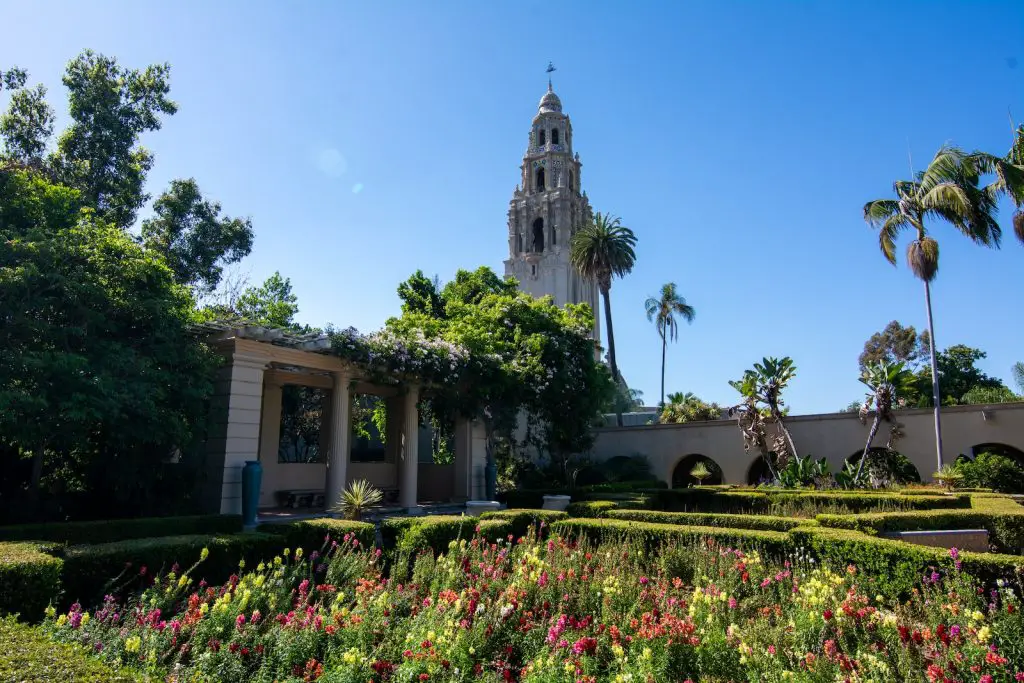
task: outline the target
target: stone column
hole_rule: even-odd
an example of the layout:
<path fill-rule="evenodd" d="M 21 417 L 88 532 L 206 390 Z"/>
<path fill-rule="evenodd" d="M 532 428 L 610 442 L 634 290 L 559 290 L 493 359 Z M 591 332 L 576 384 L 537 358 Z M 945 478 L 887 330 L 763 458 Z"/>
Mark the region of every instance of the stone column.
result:
<path fill-rule="evenodd" d="M 207 509 L 224 514 L 241 514 L 241 472 L 247 460 L 259 460 L 259 453 L 264 371 L 268 364 L 268 358 L 234 352 L 228 355 L 226 365 L 218 372 L 211 404 L 211 419 L 207 442 L 209 477 L 204 505 Z"/>
<path fill-rule="evenodd" d="M 418 409 L 419 387 L 415 385 L 409 385 L 404 396 L 402 445 L 400 467 L 400 504 L 410 514 L 416 514 L 420 512 L 417 502 L 418 472 L 418 453 L 419 419 Z"/>
<path fill-rule="evenodd" d="M 347 466 L 350 455 L 350 408 L 351 400 L 349 387 L 350 377 L 344 372 L 333 372 L 334 385 L 330 403 L 331 412 L 330 431 L 330 443 L 327 460 L 326 504 L 329 508 L 337 503 L 347 483 Z"/>

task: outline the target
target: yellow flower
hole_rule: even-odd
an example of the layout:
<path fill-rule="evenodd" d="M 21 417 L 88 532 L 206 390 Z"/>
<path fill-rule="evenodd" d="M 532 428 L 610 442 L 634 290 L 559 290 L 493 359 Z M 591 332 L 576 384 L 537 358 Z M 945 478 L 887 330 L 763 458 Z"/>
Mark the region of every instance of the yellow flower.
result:
<path fill-rule="evenodd" d="M 209 549 L 205 546 L 201 551 L 200 557 L 200 561 L 203 561 L 207 559 L 209 555 Z"/>
<path fill-rule="evenodd" d="M 289 548 L 285 548 L 283 551 L 283 553 L 284 557 L 288 557 L 290 554 L 290 550 Z"/>
<path fill-rule="evenodd" d="M 973 620 L 978 621 L 983 621 L 985 617 L 984 616 L 984 615 L 981 611 L 975 610 L 972 614 L 971 616 Z"/>
<path fill-rule="evenodd" d="M 573 673 L 575 670 L 575 665 L 570 662 L 566 662 L 564 666 L 564 670 L 568 673 Z"/>
<path fill-rule="evenodd" d="M 244 559 L 241 559 L 238 565 L 240 570 L 245 568 L 245 563 Z"/>
<path fill-rule="evenodd" d="M 56 612 L 55 608 L 51 605 L 49 605 L 45 610 L 45 615 L 50 618 L 54 616 Z"/>
<path fill-rule="evenodd" d="M 205 602 L 200 605 L 200 606 L 199 610 L 201 615 L 206 615 L 208 612 L 209 608 L 209 604 Z"/>
<path fill-rule="evenodd" d="M 297 562 L 303 555 L 303 551 L 301 547 L 300 547 L 296 549 L 295 554 L 295 558 L 294 558 Z"/>
<path fill-rule="evenodd" d="M 476 653 L 476 651 L 474 647 L 470 647 L 469 650 L 468 649 L 470 655 L 475 655 Z"/>
<path fill-rule="evenodd" d="M 983 644 L 988 642 L 991 636 L 991 630 L 989 626 L 985 625 L 978 630 L 977 635 L 978 641 Z"/>
<path fill-rule="evenodd" d="M 67 623 L 68 617 L 64 614 L 62 614 L 57 618 L 56 623 L 58 627 L 60 627 Z"/>
<path fill-rule="evenodd" d="M 89 622 L 90 618 L 90 613 L 86 612 L 81 615 L 80 625 L 83 627 Z"/>
<path fill-rule="evenodd" d="M 184 575 L 180 577 L 178 582 L 178 586 L 181 587 L 185 586 L 188 581 L 188 577 Z"/>
<path fill-rule="evenodd" d="M 645 647 L 642 652 L 642 655 L 641 655 L 643 659 L 651 659 L 653 653 L 650 647 Z"/>
<path fill-rule="evenodd" d="M 126 652 L 130 653 L 134 653 L 139 651 L 141 643 L 141 639 L 137 636 L 132 636 L 125 640 L 124 647 Z"/>

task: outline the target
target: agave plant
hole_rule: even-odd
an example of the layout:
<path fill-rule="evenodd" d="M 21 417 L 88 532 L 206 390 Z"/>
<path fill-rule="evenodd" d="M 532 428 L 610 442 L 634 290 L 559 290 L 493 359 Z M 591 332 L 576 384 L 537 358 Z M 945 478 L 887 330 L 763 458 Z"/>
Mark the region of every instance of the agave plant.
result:
<path fill-rule="evenodd" d="M 791 458 L 784 467 L 780 469 L 778 477 L 780 485 L 790 488 L 797 488 L 806 486 L 823 487 L 830 483 L 832 478 L 829 465 L 824 457 L 814 461 L 810 455 L 802 458 L 798 456 Z"/>
<path fill-rule="evenodd" d="M 706 479 L 712 476 L 712 473 L 704 462 L 700 460 L 690 471 L 690 475 L 697 480 L 699 486 Z"/>
<path fill-rule="evenodd" d="M 357 521 L 361 520 L 363 516 L 370 508 L 380 505 L 383 498 L 382 492 L 367 481 L 362 479 L 352 481 L 342 493 L 339 499 L 330 511 L 342 514 L 344 518 Z"/>

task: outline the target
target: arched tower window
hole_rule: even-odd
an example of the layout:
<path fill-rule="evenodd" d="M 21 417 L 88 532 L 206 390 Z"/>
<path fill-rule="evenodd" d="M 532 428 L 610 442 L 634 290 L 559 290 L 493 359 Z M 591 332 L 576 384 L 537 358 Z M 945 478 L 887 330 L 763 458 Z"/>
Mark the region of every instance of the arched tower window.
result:
<path fill-rule="evenodd" d="M 522 253 L 523 249 L 523 238 L 521 232 L 517 232 L 516 235 L 517 243 L 516 241 L 517 247 L 517 253 Z"/>
<path fill-rule="evenodd" d="M 542 146 L 546 145 L 546 130 L 542 128 L 539 132 L 539 145 Z"/>
<path fill-rule="evenodd" d="M 533 251 L 539 253 L 544 251 L 544 225 L 543 218 L 539 217 L 533 222 Z"/>
<path fill-rule="evenodd" d="M 568 172 L 568 185 L 570 190 L 575 190 L 574 183 L 574 175 L 571 169 Z"/>
<path fill-rule="evenodd" d="M 541 167 L 537 169 L 536 178 L 536 190 L 541 191 L 545 190 L 545 169 Z"/>
<path fill-rule="evenodd" d="M 559 131 L 556 127 L 551 130 L 551 142 L 555 145 L 559 144 Z"/>
<path fill-rule="evenodd" d="M 557 225 L 553 225 L 550 232 L 551 236 L 551 245 L 556 247 L 557 243 Z"/>

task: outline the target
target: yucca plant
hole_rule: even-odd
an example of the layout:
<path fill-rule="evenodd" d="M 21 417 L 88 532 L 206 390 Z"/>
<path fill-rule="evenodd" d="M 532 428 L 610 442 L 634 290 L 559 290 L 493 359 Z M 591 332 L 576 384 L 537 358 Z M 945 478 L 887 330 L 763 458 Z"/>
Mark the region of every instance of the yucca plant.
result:
<path fill-rule="evenodd" d="M 933 474 L 933 478 L 943 486 L 949 490 L 955 488 L 963 479 L 963 474 L 954 466 L 946 464 L 938 471 Z"/>
<path fill-rule="evenodd" d="M 862 423 L 866 423 L 868 417 L 873 411 L 873 418 L 863 453 L 859 463 L 855 481 L 861 481 L 861 474 L 871 453 L 873 441 L 882 422 L 894 423 L 893 410 L 901 394 L 905 396 L 913 386 L 914 376 L 902 362 L 891 365 L 883 361 L 866 366 L 859 380 L 870 390 L 864 403 L 859 410 L 859 416 Z"/>
<path fill-rule="evenodd" d="M 369 509 L 380 505 L 383 499 L 382 492 L 366 480 L 361 479 L 352 481 L 342 493 L 339 499 L 331 509 L 332 512 L 339 513 L 346 519 L 360 521 Z"/>
<path fill-rule="evenodd" d="M 690 471 L 690 476 L 691 476 L 698 481 L 698 486 L 702 484 L 704 480 L 712 476 L 712 473 L 704 462 L 700 460 Z"/>

